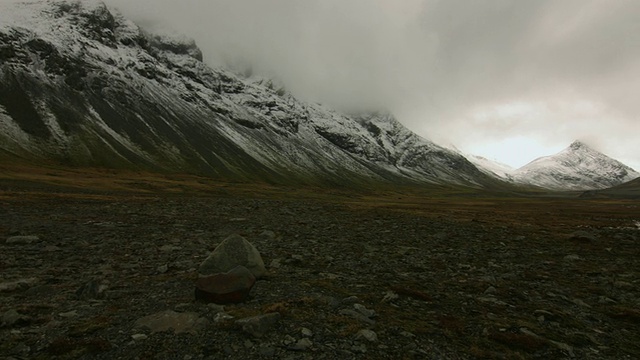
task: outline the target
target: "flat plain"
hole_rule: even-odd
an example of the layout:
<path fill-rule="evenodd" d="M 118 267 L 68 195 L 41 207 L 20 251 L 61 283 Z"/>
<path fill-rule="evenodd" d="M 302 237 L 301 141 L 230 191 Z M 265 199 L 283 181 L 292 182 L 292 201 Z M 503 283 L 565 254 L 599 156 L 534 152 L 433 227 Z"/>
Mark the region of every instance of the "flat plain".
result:
<path fill-rule="evenodd" d="M 0 165 L 0 358 L 215 359 L 221 358 L 362 359 L 549 359 L 631 359 L 640 358 L 640 202 L 621 198 L 580 198 L 577 193 L 556 194 L 535 192 L 487 191 L 450 187 L 321 188 L 228 182 L 194 176 L 27 165 Z M 256 284 L 247 303 L 220 306 L 196 302 L 193 294 L 198 264 L 226 237 L 234 233 L 242 235 L 260 250 L 270 275 Z M 155 331 L 139 326 L 138 319 L 169 310 L 179 314 L 194 314 L 197 325 L 184 331 Z M 279 320 L 257 334 L 249 334 L 235 321 L 269 313 L 280 313 Z"/>

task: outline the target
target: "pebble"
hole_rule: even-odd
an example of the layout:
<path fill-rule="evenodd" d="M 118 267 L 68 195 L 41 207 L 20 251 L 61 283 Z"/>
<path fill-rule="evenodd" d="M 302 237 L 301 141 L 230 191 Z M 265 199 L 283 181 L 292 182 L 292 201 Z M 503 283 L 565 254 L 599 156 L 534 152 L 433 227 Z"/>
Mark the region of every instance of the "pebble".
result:
<path fill-rule="evenodd" d="M 373 331 L 368 329 L 361 329 L 356 335 L 356 339 L 364 339 L 370 342 L 377 342 L 378 340 L 377 334 Z"/>
<path fill-rule="evenodd" d="M 38 278 L 28 278 L 26 279 L 21 279 L 9 282 L 6 282 L 0 283 L 0 292 L 7 291 L 13 291 L 20 288 L 27 288 L 32 285 L 38 282 Z"/>
<path fill-rule="evenodd" d="M 181 248 L 183 247 L 168 244 L 160 247 L 159 250 L 163 252 L 170 252 L 183 249 Z"/>
<path fill-rule="evenodd" d="M 570 236 L 570 239 L 575 241 L 584 242 L 593 242 L 597 240 L 596 236 L 592 233 L 585 231 L 581 230 L 573 232 Z"/>
<path fill-rule="evenodd" d="M 38 236 L 12 236 L 6 239 L 6 244 L 11 245 L 26 245 L 38 242 L 41 240 Z"/>
<path fill-rule="evenodd" d="M 342 315 L 349 316 L 353 318 L 368 324 L 371 325 L 375 324 L 375 321 L 364 315 L 356 311 L 349 309 L 343 309 L 338 312 Z"/>
<path fill-rule="evenodd" d="M 360 304 L 354 304 L 353 306 L 356 311 L 369 318 L 377 316 L 374 310 L 367 309 L 366 307 Z"/>
<path fill-rule="evenodd" d="M 392 291 L 387 291 L 387 292 L 381 301 L 383 303 L 388 303 L 398 299 L 399 297 L 400 296 L 396 293 Z"/>
<path fill-rule="evenodd" d="M 64 318 L 71 318 L 79 316 L 77 310 L 73 310 L 71 311 L 57 314 L 61 317 Z"/>
<path fill-rule="evenodd" d="M 140 318 L 135 323 L 135 328 L 146 328 L 153 332 L 161 332 L 171 330 L 176 334 L 183 333 L 195 333 L 207 326 L 208 322 L 205 318 L 201 318 L 197 313 L 190 312 L 178 313 L 171 310 L 166 310 Z"/>
<path fill-rule="evenodd" d="M 487 288 L 484 292 L 484 294 L 495 294 L 497 293 L 497 289 L 495 287 L 491 286 Z"/>
<path fill-rule="evenodd" d="M 19 313 L 14 309 L 12 309 L 7 311 L 2 315 L 1 322 L 2 327 L 10 327 L 20 323 L 28 321 L 29 319 L 28 317 L 23 315 Z"/>
<path fill-rule="evenodd" d="M 299 340 L 294 344 L 289 347 L 290 350 L 298 351 L 302 351 L 306 350 L 311 347 L 313 343 L 310 339 L 306 338 L 303 338 Z"/>

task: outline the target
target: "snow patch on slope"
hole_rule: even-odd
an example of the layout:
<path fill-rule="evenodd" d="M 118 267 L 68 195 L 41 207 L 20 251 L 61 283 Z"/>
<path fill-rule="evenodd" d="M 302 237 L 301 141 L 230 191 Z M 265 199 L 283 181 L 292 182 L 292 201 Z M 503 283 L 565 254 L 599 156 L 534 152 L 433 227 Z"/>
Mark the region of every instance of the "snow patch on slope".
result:
<path fill-rule="evenodd" d="M 507 179 L 507 180 L 512 178 L 512 173 L 517 170 L 508 165 L 499 162 L 494 160 L 491 160 L 481 156 L 471 155 L 465 155 L 469 161 L 471 161 L 480 170 L 484 172 L 489 175 L 496 176 L 503 179 Z"/>

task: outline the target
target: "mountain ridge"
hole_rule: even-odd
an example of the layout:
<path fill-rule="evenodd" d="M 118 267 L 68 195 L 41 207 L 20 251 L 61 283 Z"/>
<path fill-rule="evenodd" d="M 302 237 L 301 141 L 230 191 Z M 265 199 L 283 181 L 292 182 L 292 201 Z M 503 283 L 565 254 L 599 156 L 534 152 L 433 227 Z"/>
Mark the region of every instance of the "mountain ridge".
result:
<path fill-rule="evenodd" d="M 450 184 L 477 187 L 508 187 L 512 184 L 534 185 L 559 190 L 579 188 L 586 186 L 565 173 L 568 185 L 539 181 L 529 172 L 489 166 L 485 160 L 442 147 L 410 131 L 389 113 L 378 111 L 347 113 L 298 99 L 272 80 L 255 77 L 245 77 L 224 69 L 208 67 L 203 61 L 202 53 L 193 40 L 180 35 L 145 30 L 100 1 L 52 0 L 0 4 L 0 150 L 17 158 L 48 161 L 52 160 L 75 166 L 93 166 L 190 173 L 225 179 L 323 185 L 363 185 L 383 182 L 393 184 Z M 600 181 L 595 187 L 616 185 L 624 176 L 610 182 Z"/>
<path fill-rule="evenodd" d="M 391 115 L 383 113 L 344 114 L 321 105 L 302 102 L 268 80 L 244 79 L 226 70 L 209 68 L 202 61 L 202 54 L 192 40 L 150 34 L 99 1 L 39 1 L 4 5 L 3 25 L 0 29 L 0 81 L 0 124 L 3 149 L 17 156 L 58 160 L 77 165 L 98 165 L 189 172 L 227 178 L 262 179 L 275 182 L 348 183 L 374 182 L 427 183 L 448 183 L 480 186 L 496 182 L 482 173 L 461 155 L 437 145 L 409 131 Z"/>
<path fill-rule="evenodd" d="M 640 177 L 640 173 L 620 162 L 607 156 L 600 152 L 593 149 L 583 141 L 575 140 L 566 148 L 556 154 L 539 157 L 521 167 L 516 169 L 479 156 L 467 156 L 481 171 L 498 177 L 515 184 L 531 185 L 546 189 L 563 191 L 572 190 L 593 190 L 614 187 Z"/>

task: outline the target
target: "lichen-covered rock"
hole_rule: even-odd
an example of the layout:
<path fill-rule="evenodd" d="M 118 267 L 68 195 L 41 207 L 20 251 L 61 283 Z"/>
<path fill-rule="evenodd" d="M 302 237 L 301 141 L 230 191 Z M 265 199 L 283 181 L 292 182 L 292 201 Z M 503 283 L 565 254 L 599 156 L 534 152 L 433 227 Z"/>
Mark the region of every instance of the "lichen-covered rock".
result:
<path fill-rule="evenodd" d="M 204 276 L 227 272 L 240 265 L 245 267 L 252 273 L 255 278 L 262 278 L 266 273 L 266 268 L 259 252 L 251 243 L 241 236 L 234 234 L 225 239 L 202 263 L 199 268 L 200 275 Z"/>

